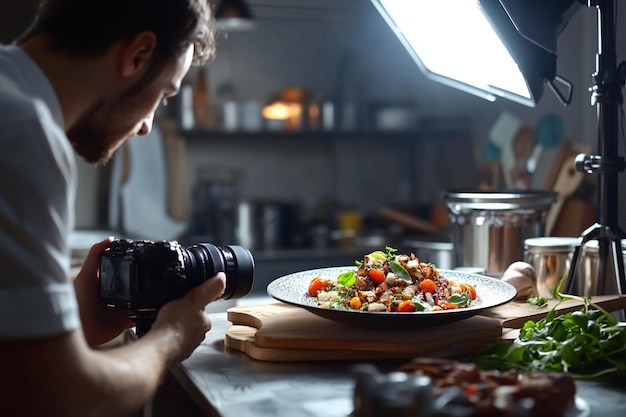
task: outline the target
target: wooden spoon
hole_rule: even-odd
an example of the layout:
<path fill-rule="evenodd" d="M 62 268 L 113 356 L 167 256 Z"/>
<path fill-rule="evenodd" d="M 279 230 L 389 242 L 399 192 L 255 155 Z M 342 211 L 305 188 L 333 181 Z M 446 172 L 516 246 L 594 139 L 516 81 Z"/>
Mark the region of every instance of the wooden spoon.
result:
<path fill-rule="evenodd" d="M 566 159 L 562 165 L 556 180 L 553 190 L 558 193 L 557 199 L 553 204 L 548 213 L 546 221 L 546 236 L 550 236 L 552 232 L 557 219 L 560 213 L 565 200 L 573 194 L 580 184 L 583 178 L 583 173 L 577 171 L 575 165 L 576 156 L 574 155 Z"/>
<path fill-rule="evenodd" d="M 429 234 L 436 234 L 440 232 L 440 228 L 436 225 L 429 221 L 421 219 L 397 209 L 386 206 L 382 206 L 380 209 L 380 214 L 384 217 L 399 224 L 419 232 Z"/>

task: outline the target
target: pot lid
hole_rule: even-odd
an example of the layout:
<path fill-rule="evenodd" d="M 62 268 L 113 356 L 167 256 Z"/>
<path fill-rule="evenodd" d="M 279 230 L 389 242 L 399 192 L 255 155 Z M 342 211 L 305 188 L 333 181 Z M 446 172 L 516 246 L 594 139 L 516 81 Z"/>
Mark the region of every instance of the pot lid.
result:
<path fill-rule="evenodd" d="M 448 191 L 444 193 L 443 198 L 449 209 L 460 210 L 506 210 L 529 209 L 546 209 L 557 199 L 557 193 L 552 191 L 532 190 L 494 191 L 481 191 L 459 190 L 457 191 Z"/>

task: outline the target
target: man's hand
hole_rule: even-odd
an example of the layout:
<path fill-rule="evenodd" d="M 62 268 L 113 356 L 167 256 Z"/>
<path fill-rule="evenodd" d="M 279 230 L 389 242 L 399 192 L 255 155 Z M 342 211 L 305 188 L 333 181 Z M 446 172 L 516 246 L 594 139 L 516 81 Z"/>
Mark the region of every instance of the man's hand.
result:
<path fill-rule="evenodd" d="M 134 322 L 129 319 L 129 310 L 117 308 L 111 308 L 104 305 L 99 298 L 99 269 L 100 257 L 103 251 L 108 247 L 114 238 L 110 237 L 91 247 L 86 259 L 74 282 L 75 289 L 78 301 L 83 331 L 88 344 L 93 347 L 108 342 L 126 330 L 135 326 Z"/>
<path fill-rule="evenodd" d="M 161 308 L 153 325 L 144 338 L 163 337 L 163 343 L 171 342 L 179 344 L 179 351 L 174 356 L 173 361 L 178 362 L 188 357 L 199 344 L 204 340 L 206 332 L 210 330 L 211 324 L 204 310 L 207 304 L 220 298 L 225 290 L 226 278 L 224 272 L 220 273 L 188 292 L 184 297 L 170 302 Z M 170 339 L 173 335 L 174 340 Z"/>

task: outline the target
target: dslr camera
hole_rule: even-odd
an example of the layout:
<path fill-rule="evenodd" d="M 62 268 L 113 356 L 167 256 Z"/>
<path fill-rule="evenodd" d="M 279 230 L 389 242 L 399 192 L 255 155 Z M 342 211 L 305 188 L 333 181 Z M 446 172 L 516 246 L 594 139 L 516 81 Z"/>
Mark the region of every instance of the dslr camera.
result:
<path fill-rule="evenodd" d="M 248 294 L 252 288 L 254 273 L 254 259 L 247 249 L 235 245 L 219 247 L 208 243 L 199 243 L 186 248 L 181 247 L 176 241 L 161 241 L 117 239 L 103 253 L 100 260 L 99 297 L 107 306 L 127 308 L 131 310 L 131 316 L 138 324 L 138 334 L 140 323 L 148 329 L 160 308 L 168 302 L 183 296 L 189 291 L 212 277 L 219 272 L 224 272 L 226 276 L 226 287 L 222 299 L 240 298 Z"/>

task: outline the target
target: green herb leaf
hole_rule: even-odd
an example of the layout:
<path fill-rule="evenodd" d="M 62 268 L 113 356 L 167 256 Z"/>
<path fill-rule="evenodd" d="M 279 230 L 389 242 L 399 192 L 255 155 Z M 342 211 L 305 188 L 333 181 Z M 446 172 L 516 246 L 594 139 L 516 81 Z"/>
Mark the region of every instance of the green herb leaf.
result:
<path fill-rule="evenodd" d="M 341 274 L 340 274 L 338 278 L 337 277 L 337 282 L 345 287 L 349 288 L 353 286 L 356 281 L 356 275 L 355 271 L 347 271 Z"/>
<path fill-rule="evenodd" d="M 396 248 L 393 248 L 389 246 L 387 246 L 385 247 L 386 253 L 386 259 L 389 260 L 393 260 L 395 255 L 394 255 L 397 250 Z"/>
<path fill-rule="evenodd" d="M 543 307 L 548 305 L 548 303 L 546 299 L 540 296 L 534 296 L 536 297 L 531 297 L 527 299 L 527 303 L 535 305 L 539 307 Z"/>
<path fill-rule="evenodd" d="M 413 297 L 412 301 L 415 307 L 416 311 L 425 311 L 427 307 L 430 307 L 425 302 L 416 297 Z"/>
<path fill-rule="evenodd" d="M 383 261 L 387 259 L 387 255 L 385 252 L 378 250 L 380 251 L 375 251 L 365 256 L 367 258 L 375 260 L 381 260 Z"/>
<path fill-rule="evenodd" d="M 410 283 L 414 283 L 410 275 L 406 269 L 398 262 L 394 260 L 390 260 L 389 263 L 392 270 L 398 277 L 399 278 Z"/>
<path fill-rule="evenodd" d="M 605 375 L 613 375 L 619 378 L 626 376 L 626 328 L 618 326 L 613 316 L 591 302 L 591 298 L 560 294 L 559 289 L 563 280 L 563 276 L 553 294 L 559 301 L 542 319 L 536 322 L 529 320 L 521 328 L 518 338 L 504 351 L 501 343 L 495 344 L 482 354 L 469 359 L 485 369 L 503 369 L 515 368 L 526 372 L 541 371 L 569 372 L 576 378 L 593 378 Z M 558 315 L 556 309 L 559 304 L 568 299 L 583 300 L 583 307 L 579 310 Z"/>
<path fill-rule="evenodd" d="M 467 306 L 471 305 L 471 299 L 459 294 L 453 294 L 449 299 L 448 301 L 453 304 L 456 304 L 460 306 Z"/>

